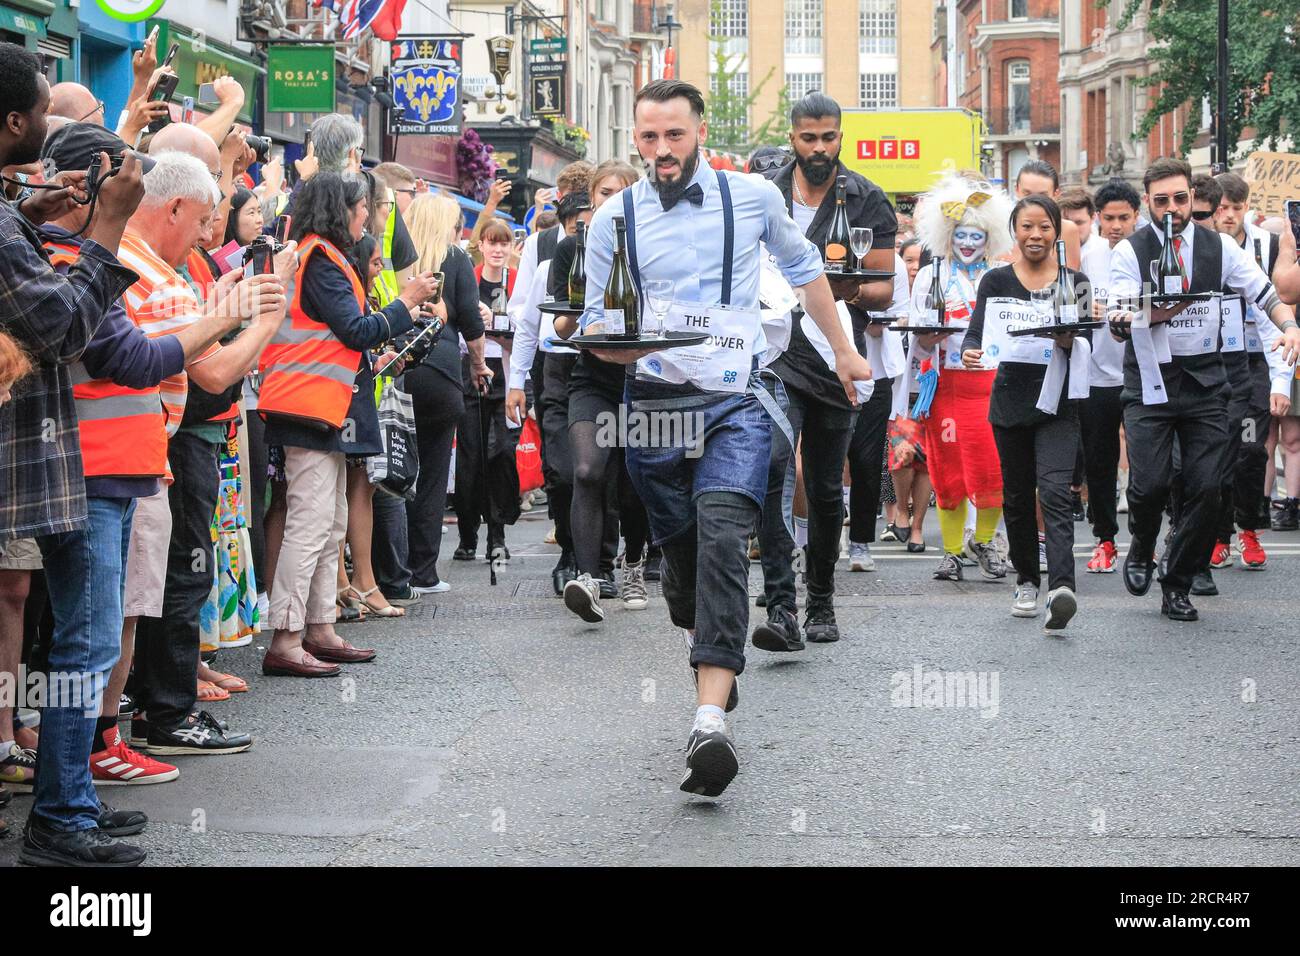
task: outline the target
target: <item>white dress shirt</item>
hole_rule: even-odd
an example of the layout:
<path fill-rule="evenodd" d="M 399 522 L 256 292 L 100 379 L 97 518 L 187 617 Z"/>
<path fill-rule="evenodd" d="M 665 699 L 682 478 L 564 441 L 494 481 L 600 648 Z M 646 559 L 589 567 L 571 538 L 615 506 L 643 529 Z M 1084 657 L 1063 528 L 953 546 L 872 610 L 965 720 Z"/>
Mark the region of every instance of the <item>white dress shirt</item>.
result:
<path fill-rule="evenodd" d="M 1114 339 L 1107 328 L 1094 330 L 1092 337 L 1092 363 L 1090 371 L 1090 385 L 1100 387 L 1114 387 L 1123 385 L 1123 372 L 1124 344 Z M 1081 269 L 1087 277 L 1097 298 L 1104 300 L 1108 297 L 1112 251 L 1109 241 L 1095 236 L 1084 245 L 1081 258 Z"/>

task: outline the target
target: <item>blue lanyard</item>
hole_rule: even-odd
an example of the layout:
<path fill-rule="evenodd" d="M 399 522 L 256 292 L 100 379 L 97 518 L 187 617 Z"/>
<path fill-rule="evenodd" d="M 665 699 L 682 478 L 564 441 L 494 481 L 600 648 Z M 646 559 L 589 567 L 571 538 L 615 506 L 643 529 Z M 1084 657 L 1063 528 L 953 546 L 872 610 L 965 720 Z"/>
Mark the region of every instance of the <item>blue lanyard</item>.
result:
<path fill-rule="evenodd" d="M 723 249 L 721 305 L 731 305 L 734 244 L 734 209 L 727 179 L 721 170 L 715 170 L 723 206 L 724 220 L 724 240 Z M 623 204 L 628 246 L 629 265 L 639 294 L 642 290 L 636 248 L 635 216 L 632 189 L 628 188 L 623 191 Z"/>

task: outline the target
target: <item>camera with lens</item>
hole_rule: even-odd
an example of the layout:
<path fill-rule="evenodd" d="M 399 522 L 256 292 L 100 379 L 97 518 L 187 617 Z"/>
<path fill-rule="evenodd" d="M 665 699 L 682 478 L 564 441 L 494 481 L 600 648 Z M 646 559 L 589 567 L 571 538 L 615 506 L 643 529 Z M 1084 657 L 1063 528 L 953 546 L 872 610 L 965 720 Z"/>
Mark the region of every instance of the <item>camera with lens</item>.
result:
<path fill-rule="evenodd" d="M 270 158 L 271 140 L 267 137 L 249 134 L 245 139 L 246 145 L 253 149 L 258 163 L 267 163 Z"/>
<path fill-rule="evenodd" d="M 91 154 L 88 164 L 86 186 L 87 198 L 83 200 L 75 200 L 82 205 L 88 204 L 91 200 L 91 196 L 97 193 L 101 183 L 102 168 L 101 163 L 102 155 L 98 151 Z M 140 164 L 142 175 L 148 173 L 156 165 L 156 160 L 146 155 L 133 150 L 128 149 L 109 156 L 110 168 L 103 178 L 114 175 L 121 169 L 125 156 L 129 153 L 133 154 Z"/>

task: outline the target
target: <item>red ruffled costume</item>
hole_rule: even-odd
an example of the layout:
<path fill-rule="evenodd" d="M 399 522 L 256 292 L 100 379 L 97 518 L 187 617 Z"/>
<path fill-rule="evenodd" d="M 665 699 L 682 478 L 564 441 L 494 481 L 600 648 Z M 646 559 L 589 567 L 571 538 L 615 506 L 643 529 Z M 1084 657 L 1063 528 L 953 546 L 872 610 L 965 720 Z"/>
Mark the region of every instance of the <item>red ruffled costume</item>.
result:
<path fill-rule="evenodd" d="M 988 420 L 990 397 L 996 370 L 971 371 L 944 369 L 940 375 L 924 432 L 927 464 L 938 507 L 945 510 L 957 509 L 968 497 L 979 509 L 1003 506 L 1002 472 L 991 425 Z"/>

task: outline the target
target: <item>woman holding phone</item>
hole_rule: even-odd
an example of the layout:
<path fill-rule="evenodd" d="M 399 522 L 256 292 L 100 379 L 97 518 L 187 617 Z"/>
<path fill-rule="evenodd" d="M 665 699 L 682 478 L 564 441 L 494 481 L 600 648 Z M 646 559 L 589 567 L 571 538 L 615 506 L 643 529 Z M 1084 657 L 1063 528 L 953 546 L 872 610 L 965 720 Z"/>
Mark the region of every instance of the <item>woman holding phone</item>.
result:
<path fill-rule="evenodd" d="M 485 362 L 484 325 L 474 267 L 467 254 L 458 247 L 460 207 L 447 195 L 425 194 L 416 197 L 407 210 L 408 227 L 419 256 L 416 269 L 440 271 L 444 276 L 441 301 L 432 311 L 447 324 L 419 363 L 405 372 L 405 385 L 413 400 L 421 476 L 415 498 L 406 505 L 409 542 L 410 589 L 418 594 L 446 592 L 451 587 L 439 577 L 437 566 L 440 550 L 453 442 L 466 406 L 459 339 L 465 340 L 471 368 L 470 375 L 476 382 L 491 381 L 492 375 Z"/>
<path fill-rule="evenodd" d="M 290 323 L 262 354 L 259 412 L 267 421 L 266 442 L 282 446 L 287 489 L 285 526 L 270 592 L 268 623 L 275 632 L 263 661 L 263 673 L 276 676 L 318 677 L 339 674 L 338 664 L 373 660 L 374 650 L 353 648 L 334 631 L 337 563 L 348 520 L 346 457 L 377 454 L 383 451 L 373 393 L 373 366 L 368 350 L 413 328 L 412 315 L 438 288 L 431 272 L 415 275 L 385 310 L 370 312 L 363 283 L 347 256 L 364 233 L 370 209 L 364 184 L 333 173 L 321 173 L 300 188 L 292 234 L 299 244 L 300 258 L 290 310 Z"/>
<path fill-rule="evenodd" d="M 1049 584 L 1044 631 L 1051 635 L 1064 629 L 1076 610 L 1071 481 L 1080 438 L 1077 397 L 1086 397 L 1091 353 L 1087 330 L 1067 334 L 1012 336 L 1009 331 L 1053 323 L 1053 317 L 1038 310 L 1034 302 L 1051 303 L 1054 298 L 1037 290 L 1056 291 L 1052 283 L 1066 282 L 1076 290 L 1079 315 L 1090 316 L 1089 285 L 1083 273 L 1059 266 L 1055 254 L 1062 227 L 1061 211 L 1052 199 L 1037 193 L 1018 200 L 1009 221 L 1019 255 L 1013 264 L 991 269 L 980 284 L 975 311 L 962 343 L 962 363 L 966 369 L 996 368 L 988 412 L 1002 469 L 1003 507 L 1012 564 L 1018 574 L 1012 613 L 1016 617 L 1037 617 L 1040 580 L 1036 504 L 1040 504 L 1045 525 Z"/>

